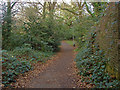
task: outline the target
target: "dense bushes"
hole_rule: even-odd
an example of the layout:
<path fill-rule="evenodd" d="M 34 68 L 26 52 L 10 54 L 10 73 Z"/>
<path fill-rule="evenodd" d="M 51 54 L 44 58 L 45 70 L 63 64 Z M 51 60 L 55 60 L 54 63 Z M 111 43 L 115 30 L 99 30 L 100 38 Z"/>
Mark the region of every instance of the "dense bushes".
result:
<path fill-rule="evenodd" d="M 24 43 L 29 44 L 31 45 L 33 49 L 44 51 L 57 51 L 58 49 L 59 44 L 60 46 L 60 38 L 61 37 L 57 36 L 57 32 L 55 35 L 55 30 L 50 28 L 50 27 L 54 27 L 54 25 L 52 26 L 48 25 L 47 27 L 47 23 L 42 23 L 42 22 L 40 23 L 34 22 L 34 24 L 30 24 L 29 26 L 29 23 L 24 24 L 23 31 L 25 33 L 20 34 L 22 33 L 11 33 L 11 36 L 9 38 L 9 42 L 7 41 L 8 39 L 3 41 L 3 45 L 2 43 L 3 49 L 12 50 L 16 48 L 17 47 L 21 47 Z M 38 24 L 40 25 L 37 25 Z M 25 27 L 26 26 L 28 27 Z"/>
<path fill-rule="evenodd" d="M 120 86 L 120 81 L 119 81 L 114 78 L 110 77 L 109 73 L 106 72 L 106 65 L 109 60 L 109 57 L 108 60 L 106 57 L 105 59 L 105 54 L 101 49 L 100 51 L 99 46 L 96 42 L 96 33 L 91 33 L 91 36 L 90 40 L 86 41 L 84 45 L 80 50 L 75 60 L 76 60 L 77 64 L 77 66 L 79 69 L 79 74 L 84 77 L 81 78 L 83 82 L 91 83 L 93 85 L 98 88 L 114 88 L 112 87 L 116 88 Z"/>

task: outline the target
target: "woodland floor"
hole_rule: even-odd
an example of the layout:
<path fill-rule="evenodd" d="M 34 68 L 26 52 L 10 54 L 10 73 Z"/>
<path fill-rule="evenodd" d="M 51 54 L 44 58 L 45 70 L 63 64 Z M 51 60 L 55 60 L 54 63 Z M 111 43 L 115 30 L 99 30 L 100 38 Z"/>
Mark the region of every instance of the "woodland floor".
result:
<path fill-rule="evenodd" d="M 23 75 L 19 76 L 16 83 L 13 84 L 14 87 L 18 87 L 31 88 L 75 88 L 79 86 L 79 87 L 82 87 L 87 86 L 85 84 L 80 82 L 80 75 L 78 78 L 77 74 L 77 70 L 76 69 L 74 60 L 75 56 L 74 48 L 65 42 L 63 41 L 62 43 L 60 52 L 58 52 L 56 56 L 55 56 L 50 60 L 49 60 L 44 64 L 39 64 L 41 63 L 35 64 L 34 68 L 35 66 L 34 70 L 28 72 Z M 79 85 L 78 84 L 79 82 Z"/>

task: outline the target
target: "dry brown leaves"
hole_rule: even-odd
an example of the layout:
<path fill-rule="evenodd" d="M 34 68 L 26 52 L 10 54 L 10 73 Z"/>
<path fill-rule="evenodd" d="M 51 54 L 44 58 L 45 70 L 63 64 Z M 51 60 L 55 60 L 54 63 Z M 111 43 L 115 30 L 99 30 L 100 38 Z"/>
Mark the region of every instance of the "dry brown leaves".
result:
<path fill-rule="evenodd" d="M 19 75 L 16 81 L 16 83 L 11 83 L 11 85 L 15 88 L 26 88 L 33 78 L 38 76 L 39 74 L 39 73 L 43 72 L 46 68 L 47 67 L 51 64 L 54 62 L 52 61 L 55 61 L 61 54 L 62 53 L 57 53 L 57 54 L 50 58 L 50 60 L 49 60 L 45 63 L 41 63 L 41 62 L 34 64 L 33 63 L 34 69 L 28 72 L 27 72 L 24 74 Z M 79 75 L 78 74 L 79 71 L 77 67 L 76 68 L 76 63 L 73 59 L 73 63 L 72 66 L 74 70 L 75 71 L 69 76 L 73 75 L 71 76 L 74 76 L 74 78 L 73 82 L 76 83 L 76 86 L 72 88 L 91 88 L 95 85 L 93 85 L 86 82 L 84 84 L 81 80 L 81 76 Z M 73 57 L 75 58 L 77 53 L 79 52 L 73 51 L 74 53 Z M 75 49 L 78 47 L 73 48 Z"/>
<path fill-rule="evenodd" d="M 93 88 L 94 86 L 94 85 L 86 82 L 82 82 L 81 79 L 83 77 L 78 74 L 79 71 L 77 67 L 76 66 L 76 62 L 75 61 L 73 62 L 74 64 L 73 63 L 74 67 L 75 74 L 74 74 L 76 78 L 76 88 Z M 78 52 L 79 51 L 74 51 L 74 58 L 75 58 Z M 78 47 L 73 48 L 76 49 Z M 86 79 L 88 79 L 87 77 Z M 84 78 L 85 78 L 85 77 L 84 76 Z"/>

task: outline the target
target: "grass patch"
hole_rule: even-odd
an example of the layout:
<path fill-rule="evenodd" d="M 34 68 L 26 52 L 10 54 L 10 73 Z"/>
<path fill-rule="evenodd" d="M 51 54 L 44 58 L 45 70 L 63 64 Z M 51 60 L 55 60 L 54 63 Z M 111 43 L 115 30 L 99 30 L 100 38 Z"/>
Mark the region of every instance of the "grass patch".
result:
<path fill-rule="evenodd" d="M 73 45 L 73 41 L 71 40 L 66 40 L 65 42 L 70 45 Z"/>

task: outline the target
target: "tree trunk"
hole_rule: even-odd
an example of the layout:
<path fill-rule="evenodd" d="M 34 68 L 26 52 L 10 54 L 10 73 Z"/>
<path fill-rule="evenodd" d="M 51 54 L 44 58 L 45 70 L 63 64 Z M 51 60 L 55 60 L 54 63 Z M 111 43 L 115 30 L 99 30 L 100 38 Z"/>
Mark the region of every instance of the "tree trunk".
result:
<path fill-rule="evenodd" d="M 45 13 L 46 7 L 46 2 L 44 2 L 43 11 L 43 19 L 45 19 L 46 15 L 46 11 Z"/>
<path fill-rule="evenodd" d="M 8 2 L 7 11 L 6 21 L 7 23 L 7 37 L 11 36 L 10 35 L 11 29 L 11 21 L 12 23 L 11 18 L 11 4 L 10 0 L 8 0 L 7 4 Z"/>

